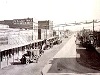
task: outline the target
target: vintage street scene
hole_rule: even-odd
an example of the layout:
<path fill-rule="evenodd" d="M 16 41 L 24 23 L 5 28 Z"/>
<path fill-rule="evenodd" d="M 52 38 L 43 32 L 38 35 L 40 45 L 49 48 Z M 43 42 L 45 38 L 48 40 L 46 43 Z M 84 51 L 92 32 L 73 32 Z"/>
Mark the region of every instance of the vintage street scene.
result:
<path fill-rule="evenodd" d="M 100 0 L 0 0 L 0 52 L 0 75 L 100 75 Z"/>

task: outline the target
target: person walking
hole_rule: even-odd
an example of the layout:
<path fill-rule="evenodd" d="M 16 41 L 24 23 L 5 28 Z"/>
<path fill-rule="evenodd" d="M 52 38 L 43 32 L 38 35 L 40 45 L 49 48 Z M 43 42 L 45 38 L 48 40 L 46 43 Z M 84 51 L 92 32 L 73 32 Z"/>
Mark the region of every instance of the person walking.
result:
<path fill-rule="evenodd" d="M 42 46 L 42 50 L 45 50 L 46 48 L 46 43 L 44 42 Z"/>
<path fill-rule="evenodd" d="M 50 44 L 49 40 L 46 40 L 46 45 L 48 50 L 50 48 Z"/>

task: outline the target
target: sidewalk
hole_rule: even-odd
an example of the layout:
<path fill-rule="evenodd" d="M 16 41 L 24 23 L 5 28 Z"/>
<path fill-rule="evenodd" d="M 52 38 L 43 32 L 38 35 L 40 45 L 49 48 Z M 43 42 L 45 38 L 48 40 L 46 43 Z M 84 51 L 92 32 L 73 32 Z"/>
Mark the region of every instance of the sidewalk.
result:
<path fill-rule="evenodd" d="M 18 51 L 20 52 L 16 54 L 15 52 L 14 57 L 12 54 L 12 56 L 7 58 L 7 57 L 4 58 L 1 63 L 1 69 L 2 69 L 9 66 L 15 62 L 20 62 L 20 60 L 19 60 L 22 56 L 23 52 L 22 51 Z"/>

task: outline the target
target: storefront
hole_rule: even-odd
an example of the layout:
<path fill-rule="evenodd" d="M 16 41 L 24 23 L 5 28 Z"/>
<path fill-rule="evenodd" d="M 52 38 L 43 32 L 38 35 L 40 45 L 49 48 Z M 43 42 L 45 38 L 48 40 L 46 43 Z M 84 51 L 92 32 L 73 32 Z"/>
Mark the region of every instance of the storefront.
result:
<path fill-rule="evenodd" d="M 0 47 L 0 51 L 1 49 L 0 54 L 0 68 L 6 67 L 14 63 L 15 62 L 19 62 L 20 60 L 20 59 L 25 52 L 25 48 L 32 49 L 30 48 L 35 49 L 38 47 L 39 47 L 40 44 L 42 44 L 43 40 L 37 40 L 35 41 L 27 42 L 27 43 L 19 45 L 7 45 L 3 46 L 5 45 L 1 46 Z"/>

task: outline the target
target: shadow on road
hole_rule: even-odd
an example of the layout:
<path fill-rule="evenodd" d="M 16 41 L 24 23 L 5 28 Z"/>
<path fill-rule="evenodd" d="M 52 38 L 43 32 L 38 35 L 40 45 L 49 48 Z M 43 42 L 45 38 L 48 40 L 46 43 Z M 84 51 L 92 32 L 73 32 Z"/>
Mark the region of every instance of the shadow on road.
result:
<path fill-rule="evenodd" d="M 100 71 L 95 70 L 90 68 L 91 67 L 87 68 L 85 65 L 85 67 L 77 62 L 76 60 L 76 58 L 55 58 L 52 63 L 52 65 L 48 71 L 48 73 L 100 73 Z M 81 58 L 77 58 L 79 61 L 80 59 Z M 85 64 L 85 63 L 84 62 L 84 64 Z"/>
<path fill-rule="evenodd" d="M 76 49 L 77 53 L 81 54 L 80 55 L 80 59 L 76 59 L 78 63 L 84 66 L 92 69 L 99 70 L 100 72 L 100 55 L 96 50 L 95 48 L 91 46 L 91 47 L 87 49 L 82 49 L 84 50 L 80 49 Z"/>

